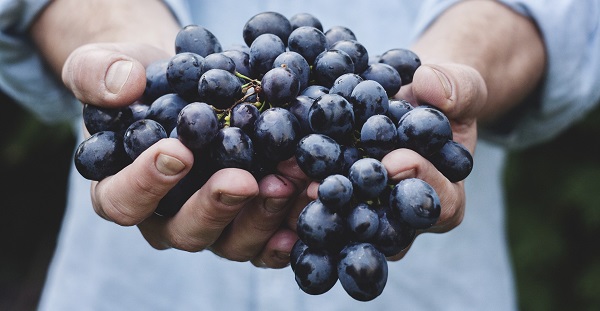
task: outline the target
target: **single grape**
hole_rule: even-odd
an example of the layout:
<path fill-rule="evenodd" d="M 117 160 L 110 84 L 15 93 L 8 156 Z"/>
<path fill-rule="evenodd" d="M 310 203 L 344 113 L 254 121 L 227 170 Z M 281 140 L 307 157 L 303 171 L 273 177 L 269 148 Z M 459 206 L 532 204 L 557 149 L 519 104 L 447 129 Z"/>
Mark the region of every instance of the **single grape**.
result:
<path fill-rule="evenodd" d="M 354 129 L 354 113 L 352 105 L 342 96 L 334 94 L 325 94 L 314 101 L 308 113 L 308 120 L 312 132 L 326 135 L 334 139 L 339 142 L 344 142 L 349 141 L 352 137 L 352 133 Z"/>
<path fill-rule="evenodd" d="M 386 115 L 393 121 L 393 123 L 397 125 L 399 121 L 402 117 L 405 114 L 409 111 L 413 109 L 413 107 L 408 101 L 404 100 L 398 100 L 394 99 L 389 101 L 389 106 L 388 111 Z"/>
<path fill-rule="evenodd" d="M 370 240 L 377 233 L 379 226 L 379 216 L 376 210 L 370 205 L 366 203 L 359 203 L 351 209 L 346 217 L 348 231 L 351 235 L 353 241 L 366 242 Z"/>
<path fill-rule="evenodd" d="M 320 30 L 321 31 L 323 31 L 323 27 L 319 19 L 317 18 L 313 15 L 312 14 L 303 12 L 304 13 L 299 13 L 295 14 L 289 18 L 289 20 L 293 30 L 302 26 L 309 26 L 314 27 Z"/>
<path fill-rule="evenodd" d="M 300 87 L 299 90 L 304 90 L 309 85 L 310 75 L 310 66 L 306 59 L 299 54 L 295 52 L 291 51 L 286 52 L 282 53 L 275 58 L 273 65 L 274 68 L 284 66 L 291 70 L 297 76 L 300 83 Z"/>
<path fill-rule="evenodd" d="M 321 85 L 314 84 L 309 86 L 300 92 L 300 95 L 303 95 L 312 98 L 312 99 L 316 99 L 324 95 L 329 93 L 329 88 L 326 87 Z"/>
<path fill-rule="evenodd" d="M 276 35 L 269 33 L 265 33 L 255 39 L 250 46 L 249 61 L 250 66 L 253 77 L 260 79 L 268 71 L 273 68 L 274 60 L 282 53 L 286 50 L 284 42 Z"/>
<path fill-rule="evenodd" d="M 192 150 L 199 150 L 209 145 L 212 141 L 219 131 L 219 126 L 216 114 L 213 108 L 204 102 L 195 102 L 187 105 L 182 109 L 178 117 L 177 124 L 177 129 L 178 139 L 187 147 Z"/>
<path fill-rule="evenodd" d="M 250 69 L 249 58 L 249 47 L 248 49 L 248 53 L 240 50 L 236 50 L 232 49 L 223 51 L 222 54 L 230 58 L 234 63 L 235 67 L 235 71 L 247 77 L 251 77 L 252 74 Z"/>
<path fill-rule="evenodd" d="M 231 116 L 230 125 L 234 127 L 238 127 L 250 136 L 253 135 L 256 120 L 259 118 L 260 113 L 257 107 L 250 103 L 244 102 L 234 106 L 231 111 Z"/>
<path fill-rule="evenodd" d="M 296 260 L 294 272 L 296 281 L 301 290 L 310 295 L 319 295 L 328 291 L 334 286 L 338 279 L 337 272 L 337 266 L 336 257 L 326 252 L 320 251 L 316 251 L 311 248 L 307 248 L 300 254 Z"/>
<path fill-rule="evenodd" d="M 440 150 L 448 141 L 452 139 L 452 130 L 448 118 L 439 110 L 429 107 L 420 107 L 420 108 L 409 111 L 399 120 L 397 129 L 399 141 L 399 147 L 406 148 L 413 150 L 425 157 L 427 157 Z"/>
<path fill-rule="evenodd" d="M 380 160 L 388 153 L 397 148 L 398 144 L 398 136 L 396 127 L 390 118 L 384 115 L 372 115 L 363 125 L 360 134 L 360 144 L 367 156 Z"/>
<path fill-rule="evenodd" d="M 133 116 L 132 121 L 134 122 L 142 119 L 146 119 L 147 114 L 150 107 L 150 105 L 142 103 L 143 102 L 137 101 L 129 105 L 129 107 L 132 112 Z"/>
<path fill-rule="evenodd" d="M 409 246 L 414 240 L 416 236 L 416 230 L 413 228 L 401 222 L 394 217 L 390 215 L 390 211 L 388 206 L 383 206 L 378 208 L 379 224 L 376 232 L 370 240 L 371 243 L 387 257 L 390 257 L 398 254 Z"/>
<path fill-rule="evenodd" d="M 220 43 L 213 33 L 204 27 L 194 24 L 183 27 L 177 34 L 175 40 L 175 49 L 176 53 L 192 52 L 203 57 L 213 53 L 217 53 L 222 51 L 222 47 Z"/>
<path fill-rule="evenodd" d="M 314 27 L 306 26 L 302 26 L 292 31 L 288 39 L 288 46 L 289 50 L 297 53 L 304 57 L 309 64 L 313 64 L 318 55 L 327 50 L 327 42 L 324 33 L 320 30 Z"/>
<path fill-rule="evenodd" d="M 368 200 L 371 199 L 375 199 L 384 191 L 387 186 L 388 178 L 386 169 L 380 161 L 372 158 L 362 158 L 354 163 L 349 170 L 348 177 L 353 185 L 354 193 L 357 198 Z"/>
<path fill-rule="evenodd" d="M 118 172 L 132 162 L 124 149 L 122 136 L 111 131 L 100 131 L 90 136 L 79 144 L 75 152 L 74 159 L 75 167 L 81 176 L 89 180 L 99 181 Z"/>
<path fill-rule="evenodd" d="M 314 200 L 307 204 L 299 215 L 297 222 L 297 232 L 298 236 L 309 248 L 320 251 L 326 251 L 337 252 L 344 246 L 347 241 L 345 226 L 345 220 L 341 215 L 318 200 Z"/>
<path fill-rule="evenodd" d="M 261 156 L 277 162 L 287 159 L 293 156 L 298 142 L 300 138 L 300 126 L 298 121 L 292 113 L 285 109 L 280 107 L 275 107 L 266 110 L 259 116 L 255 124 L 253 139 L 255 143 L 255 148 L 260 151 Z"/>
<path fill-rule="evenodd" d="M 188 103 L 187 101 L 180 96 L 174 93 L 170 93 L 162 96 L 157 99 L 151 104 L 149 109 L 148 109 L 146 118 L 154 120 L 160 123 L 168 134 L 177 126 L 177 119 L 180 112 Z"/>
<path fill-rule="evenodd" d="M 204 71 L 204 58 L 197 54 L 189 52 L 182 52 L 171 57 L 167 66 L 166 77 L 170 87 L 173 90 L 188 101 L 198 100 L 198 82 Z"/>
<path fill-rule="evenodd" d="M 111 131 L 116 132 L 122 135 L 127 128 L 133 121 L 133 113 L 130 106 L 115 108 L 110 108 L 87 104 L 83 104 L 83 122 L 89 134 L 94 134 L 101 131 Z"/>
<path fill-rule="evenodd" d="M 329 94 L 335 94 L 340 95 L 349 100 L 350 100 L 352 92 L 357 85 L 361 82 L 365 80 L 357 74 L 353 73 L 348 73 L 342 75 L 335 80 L 332 86 L 329 90 Z"/>
<path fill-rule="evenodd" d="M 216 163 L 218 168 L 238 168 L 247 170 L 251 170 L 254 153 L 253 143 L 249 136 L 239 128 L 235 127 L 227 127 L 220 130 L 214 139 L 210 147 L 211 159 Z"/>
<path fill-rule="evenodd" d="M 309 134 L 301 139 L 298 144 L 295 153 L 296 160 L 298 165 L 305 174 L 309 177 L 316 180 L 321 180 L 330 175 L 336 174 L 341 172 L 342 156 L 341 146 L 334 139 L 322 134 Z"/>
<path fill-rule="evenodd" d="M 300 133 L 302 137 L 312 132 L 309 121 L 309 111 L 313 104 L 314 99 L 304 95 L 299 95 L 291 101 L 288 110 L 296 117 L 299 122 L 300 126 Z"/>
<path fill-rule="evenodd" d="M 230 72 L 235 74 L 236 69 L 236 65 L 232 58 L 221 52 L 222 53 L 215 53 L 208 55 L 204 58 L 203 66 L 204 72 L 205 72 L 211 69 L 222 69 Z"/>
<path fill-rule="evenodd" d="M 361 73 L 361 77 L 366 80 L 370 80 L 377 81 L 385 90 L 388 97 L 393 97 L 400 90 L 402 83 L 401 78 L 399 74 L 394 68 L 389 65 L 382 63 L 375 63 L 370 65 Z"/>
<path fill-rule="evenodd" d="M 413 228 L 418 229 L 427 229 L 436 223 L 441 213 L 441 206 L 439 198 L 436 192 L 429 184 L 422 180 L 417 178 L 411 178 L 402 180 L 394 186 L 390 195 L 390 208 L 393 214 L 399 218 L 399 220 Z"/>
<path fill-rule="evenodd" d="M 421 61 L 419 57 L 412 51 L 407 49 L 395 48 L 396 49 L 391 49 L 383 53 L 378 61 L 389 65 L 396 69 L 400 75 L 403 85 L 411 83 L 413 79 L 414 74 L 417 68 L 421 65 Z"/>
<path fill-rule="evenodd" d="M 309 247 L 300 239 L 298 239 L 294 244 L 290 252 L 290 265 L 291 269 L 295 271 L 295 268 L 297 261 L 302 254 Z"/>
<path fill-rule="evenodd" d="M 354 73 L 354 65 L 350 56 L 345 52 L 341 50 L 326 50 L 317 56 L 314 62 L 313 69 L 313 74 L 314 78 L 318 84 L 326 87 L 331 88 L 335 80 L 342 75 L 348 73 Z"/>
<path fill-rule="evenodd" d="M 340 282 L 345 291 L 353 298 L 360 301 L 371 301 L 380 295 L 383 291 L 387 282 L 388 274 L 388 268 L 385 256 L 372 245 L 368 243 L 352 243 L 345 247 L 340 253 L 340 257 L 337 268 Z"/>
<path fill-rule="evenodd" d="M 123 139 L 124 147 L 125 151 L 131 159 L 135 160 L 141 153 L 160 140 L 167 137 L 167 134 L 161 124 L 153 120 L 147 119 L 142 119 L 131 124 L 125 132 Z"/>
<path fill-rule="evenodd" d="M 352 198 L 353 190 L 352 184 L 346 176 L 339 174 L 327 176 L 319 185 L 318 188 L 318 199 L 325 205 L 336 210 L 340 210 L 349 203 Z"/>
<path fill-rule="evenodd" d="M 232 73 L 222 69 L 212 69 L 205 72 L 201 77 L 198 84 L 198 89 L 199 101 L 202 101 L 219 109 L 227 109 L 234 105 L 236 101 L 242 98 L 242 82 Z"/>
<path fill-rule="evenodd" d="M 389 107 L 389 100 L 384 88 L 378 82 L 371 80 L 364 80 L 357 85 L 353 90 L 350 97 L 350 102 L 352 103 L 355 114 L 355 119 L 357 126 L 361 126 L 367 119 L 373 115 L 380 114 L 386 114 Z"/>
<path fill-rule="evenodd" d="M 281 14 L 276 12 L 261 12 L 251 17 L 243 27 L 243 39 L 248 46 L 251 46 L 258 37 L 263 34 L 272 34 L 277 36 L 283 42 L 287 43 L 289 35 L 292 31 L 292 27 L 289 20 Z"/>
<path fill-rule="evenodd" d="M 337 42 L 343 40 L 357 40 L 356 36 L 355 35 L 352 31 L 352 30 L 347 27 L 343 26 L 334 26 L 330 28 L 323 34 L 325 34 L 328 48 L 332 46 Z"/>
<path fill-rule="evenodd" d="M 170 58 L 155 61 L 146 66 L 146 85 L 144 93 L 142 97 L 144 103 L 149 104 L 151 103 L 159 97 L 166 94 L 175 92 L 170 86 L 166 76 L 166 73 Z"/>
<path fill-rule="evenodd" d="M 261 81 L 261 91 L 265 98 L 264 99 L 272 105 L 275 106 L 283 106 L 291 101 L 298 96 L 300 86 L 300 82 L 297 76 L 293 71 L 286 67 L 276 67 L 266 72 Z"/>
<path fill-rule="evenodd" d="M 471 173 L 473 166 L 473 158 L 471 154 L 464 146 L 457 142 L 449 139 L 448 142 L 438 151 L 432 154 L 428 159 L 442 174 L 452 182 L 457 182 L 463 180 Z"/>

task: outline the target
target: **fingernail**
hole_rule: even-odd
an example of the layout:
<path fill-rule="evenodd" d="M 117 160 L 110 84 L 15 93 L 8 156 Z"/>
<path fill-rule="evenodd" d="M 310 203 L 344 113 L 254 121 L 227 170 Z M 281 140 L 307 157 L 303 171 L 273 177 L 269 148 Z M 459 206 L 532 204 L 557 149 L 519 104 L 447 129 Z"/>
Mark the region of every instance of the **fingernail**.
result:
<path fill-rule="evenodd" d="M 248 197 L 246 196 L 241 196 L 226 194 L 221 194 L 220 197 L 220 202 L 225 204 L 229 206 L 237 205 L 242 203 L 248 199 Z"/>
<path fill-rule="evenodd" d="M 112 64 L 108 69 L 105 78 L 105 84 L 108 91 L 114 94 L 119 93 L 124 85 L 128 79 L 133 67 L 133 62 L 124 60 L 120 60 Z"/>
<path fill-rule="evenodd" d="M 185 169 L 185 164 L 176 158 L 168 155 L 163 154 L 159 154 L 156 160 L 155 164 L 158 171 L 165 175 L 170 176 L 176 175 Z"/>
<path fill-rule="evenodd" d="M 391 180 L 399 181 L 404 179 L 416 177 L 416 170 L 414 169 L 408 169 L 410 170 L 403 171 L 396 174 L 391 177 Z"/>
<path fill-rule="evenodd" d="M 426 68 L 430 69 L 432 73 L 434 73 L 436 77 L 442 85 L 445 94 L 445 98 L 450 98 L 452 94 L 451 84 L 447 76 L 442 72 L 432 67 L 427 66 Z"/>
<path fill-rule="evenodd" d="M 264 206 L 267 211 L 271 213 L 277 213 L 281 211 L 286 205 L 288 201 L 288 198 L 267 198 L 264 202 Z"/>

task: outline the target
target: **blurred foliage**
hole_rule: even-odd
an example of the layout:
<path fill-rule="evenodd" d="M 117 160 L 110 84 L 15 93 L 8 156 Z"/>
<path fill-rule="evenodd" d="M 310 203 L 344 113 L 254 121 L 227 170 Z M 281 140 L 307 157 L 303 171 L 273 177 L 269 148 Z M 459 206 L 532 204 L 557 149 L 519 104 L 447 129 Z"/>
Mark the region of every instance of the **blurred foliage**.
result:
<path fill-rule="evenodd" d="M 582 310 L 600 310 L 600 205 L 600 109 L 596 109 L 575 125 L 558 137 L 549 142 L 524 150 L 509 155 L 505 177 L 508 211 L 508 232 L 517 279 L 520 306 L 523 311 Z"/>

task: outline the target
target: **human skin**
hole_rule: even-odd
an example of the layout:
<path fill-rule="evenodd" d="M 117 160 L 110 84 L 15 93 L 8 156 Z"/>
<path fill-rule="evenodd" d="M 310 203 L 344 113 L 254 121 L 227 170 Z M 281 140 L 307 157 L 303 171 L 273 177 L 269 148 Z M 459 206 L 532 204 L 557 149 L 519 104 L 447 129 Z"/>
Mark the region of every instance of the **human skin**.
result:
<path fill-rule="evenodd" d="M 257 266 L 279 268 L 288 265 L 290 250 L 297 237 L 294 232 L 297 216 L 308 201 L 316 197 L 316 182 L 311 183 L 291 158 L 278 166 L 279 174 L 269 176 L 258 182 L 247 172 L 237 169 L 221 170 L 187 201 L 178 214 L 171 218 L 157 217 L 153 212 L 159 201 L 190 169 L 193 163 L 193 154 L 176 139 L 164 139 L 154 145 L 122 171 L 99 182 L 92 182 L 91 197 L 94 209 L 99 216 L 123 226 L 137 226 L 150 245 L 158 249 L 174 248 L 193 252 L 208 249 L 225 258 L 237 261 L 250 261 Z M 542 41 L 533 22 L 494 1 L 472 0 L 454 5 L 437 19 L 411 48 L 421 57 L 423 64 L 417 71 L 411 84 L 403 87 L 397 96 L 410 100 L 413 104 L 428 103 L 441 109 L 451 121 L 455 139 L 475 153 L 478 122 L 493 120 L 524 100 L 536 87 L 543 75 L 546 58 Z M 82 102 L 107 107 L 116 107 L 130 104 L 142 95 L 145 85 L 145 66 L 154 60 L 169 57 L 174 53 L 173 40 L 180 27 L 162 2 L 154 0 L 88 0 L 85 6 L 76 0 L 58 0 L 52 2 L 42 13 L 31 28 L 32 37 L 49 64 L 62 79 L 66 87 Z M 397 149 L 382 159 L 391 179 L 396 181 L 411 177 L 421 178 L 433 186 L 441 199 L 442 213 L 438 222 L 425 232 L 446 232 L 458 226 L 463 218 L 466 200 L 463 182 L 451 183 L 425 159 L 409 149 Z M 400 259 L 406 252 L 402 252 L 390 260 Z M 75 11 L 79 14 L 63 14 Z"/>

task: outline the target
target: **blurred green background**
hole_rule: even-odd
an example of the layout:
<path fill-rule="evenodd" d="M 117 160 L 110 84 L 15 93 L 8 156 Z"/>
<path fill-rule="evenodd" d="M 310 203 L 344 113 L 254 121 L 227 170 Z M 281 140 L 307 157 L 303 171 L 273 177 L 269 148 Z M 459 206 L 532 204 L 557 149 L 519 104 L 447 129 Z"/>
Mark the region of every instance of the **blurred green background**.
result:
<path fill-rule="evenodd" d="M 519 303 L 523 311 L 600 310 L 600 110 L 597 109 L 584 120 L 553 141 L 509 155 L 505 179 L 507 187 L 509 237 L 518 286 Z M 0 176 L 2 183 L 0 233 L 4 239 L 0 257 L 0 310 L 31 310 L 35 308 L 56 240 L 65 201 L 65 188 L 68 168 L 71 162 L 74 140 L 68 124 L 49 125 L 40 123 L 28 113 L 0 94 Z"/>

